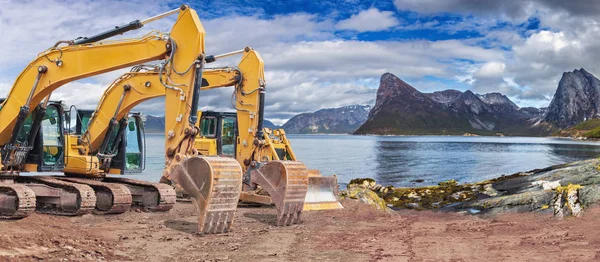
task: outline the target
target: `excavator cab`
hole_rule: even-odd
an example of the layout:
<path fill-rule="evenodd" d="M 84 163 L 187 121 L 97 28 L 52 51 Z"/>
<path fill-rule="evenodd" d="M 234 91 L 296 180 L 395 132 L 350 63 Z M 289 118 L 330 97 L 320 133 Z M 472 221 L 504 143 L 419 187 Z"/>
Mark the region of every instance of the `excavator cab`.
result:
<path fill-rule="evenodd" d="M 196 143 L 200 143 L 211 144 L 215 144 L 216 151 L 212 150 L 206 150 L 200 153 L 205 153 L 205 155 L 214 155 L 232 157 L 235 155 L 237 136 L 237 127 L 236 122 L 237 114 L 233 112 L 220 112 L 206 111 L 202 113 L 201 120 L 199 121 L 200 133 L 200 137 Z"/>
<path fill-rule="evenodd" d="M 20 132 L 17 139 L 18 143 L 24 143 L 33 144 L 32 148 L 27 157 L 24 164 L 24 170 L 32 172 L 58 172 L 63 170 L 64 164 L 64 134 L 65 126 L 63 125 L 65 117 L 63 103 L 50 101 L 41 120 L 39 128 L 36 134 L 29 134 L 33 126 L 33 122 L 34 114 L 28 115 Z M 27 134 L 32 135 L 31 139 Z M 1 98 L 0 103 L 4 100 Z"/>
<path fill-rule="evenodd" d="M 146 150 L 144 125 L 145 119 L 140 113 L 131 113 L 126 120 L 126 124 L 114 126 L 110 136 L 104 137 L 107 139 L 108 147 L 112 154 L 117 154 L 111 159 L 109 174 L 141 173 L 145 168 L 145 162 Z M 94 112 L 93 110 L 85 110 L 77 109 L 76 134 L 80 135 L 85 133 Z"/>
<path fill-rule="evenodd" d="M 33 142 L 33 146 L 24 163 L 24 170 L 32 172 L 41 172 L 46 171 L 55 172 L 62 171 L 64 164 L 64 139 L 62 135 L 64 132 L 64 127 L 62 123 L 64 122 L 64 110 L 61 102 L 49 102 L 47 109 L 42 118 L 38 133 L 33 137 L 31 141 L 28 135 L 33 127 L 33 120 L 34 114 L 28 115 L 18 136 L 17 141 L 21 144 Z M 0 98 L 0 104 L 6 99 Z"/>

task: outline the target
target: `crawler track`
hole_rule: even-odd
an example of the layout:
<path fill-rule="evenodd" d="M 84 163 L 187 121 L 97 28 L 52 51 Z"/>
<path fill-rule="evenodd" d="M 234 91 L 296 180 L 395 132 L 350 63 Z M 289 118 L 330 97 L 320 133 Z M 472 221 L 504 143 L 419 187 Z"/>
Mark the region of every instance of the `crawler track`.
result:
<path fill-rule="evenodd" d="M 0 182 L 0 198 L 4 208 L 0 208 L 0 219 L 18 219 L 23 218 L 28 216 L 35 211 L 36 207 L 36 202 L 35 193 L 29 188 L 27 186 L 13 183 Z"/>
<path fill-rule="evenodd" d="M 94 212 L 96 214 L 117 214 L 126 212 L 132 207 L 132 196 L 127 186 L 114 183 L 107 183 L 100 181 L 89 179 L 65 177 L 55 177 L 61 180 L 75 183 L 88 185 L 94 189 L 96 197 L 96 206 Z"/>
<path fill-rule="evenodd" d="M 108 177 L 103 180 L 103 182 L 122 184 L 127 187 L 132 194 L 133 206 L 138 207 L 146 211 L 157 212 L 164 211 L 168 211 L 172 208 L 176 201 L 176 194 L 174 189 L 168 185 L 160 183 L 155 183 L 131 179 L 123 178 Z"/>
<path fill-rule="evenodd" d="M 86 185 L 69 182 L 60 180 L 53 177 L 45 176 L 18 176 L 15 181 L 28 187 L 35 193 L 36 199 L 36 211 L 43 213 L 56 215 L 77 216 L 90 213 L 94 210 L 96 203 L 96 197 L 93 189 Z"/>

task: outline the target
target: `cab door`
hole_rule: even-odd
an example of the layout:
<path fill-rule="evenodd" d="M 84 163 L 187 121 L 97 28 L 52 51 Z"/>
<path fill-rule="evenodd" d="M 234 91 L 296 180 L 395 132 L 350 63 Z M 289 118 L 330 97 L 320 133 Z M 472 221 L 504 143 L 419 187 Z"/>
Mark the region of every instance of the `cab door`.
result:
<path fill-rule="evenodd" d="M 127 128 L 125 135 L 125 139 L 126 143 L 125 148 L 126 172 L 131 173 L 137 173 L 142 172 L 145 168 L 145 135 L 143 121 L 142 117 L 139 115 L 134 115 L 129 118 Z"/>
<path fill-rule="evenodd" d="M 219 155 L 227 156 L 232 157 L 235 155 L 236 137 L 236 117 L 222 117 L 219 122 L 221 126 L 219 144 L 220 152 L 219 150 Z"/>
<path fill-rule="evenodd" d="M 114 143 L 118 143 L 118 152 L 111 162 L 111 174 L 116 172 L 121 174 L 128 173 L 141 173 L 145 168 L 146 149 L 145 140 L 144 122 L 142 116 L 138 114 L 134 114 L 127 118 L 127 124 L 120 128 L 116 133 L 118 137 L 111 138 L 112 142 L 110 146 Z"/>
<path fill-rule="evenodd" d="M 38 164 L 38 171 L 62 171 L 64 167 L 64 117 L 64 111 L 60 103 L 50 103 L 47 107 L 46 111 L 42 119 L 34 147 L 27 162 L 29 163 L 34 162 Z"/>

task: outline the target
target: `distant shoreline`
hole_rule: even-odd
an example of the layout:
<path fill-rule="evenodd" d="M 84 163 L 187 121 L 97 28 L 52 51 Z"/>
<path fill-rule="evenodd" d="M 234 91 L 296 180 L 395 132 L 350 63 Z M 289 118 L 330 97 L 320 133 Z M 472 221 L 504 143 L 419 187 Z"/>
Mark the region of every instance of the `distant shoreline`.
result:
<path fill-rule="evenodd" d="M 287 135 L 303 135 L 326 136 L 338 136 L 342 135 L 347 136 L 368 136 L 372 137 L 376 136 L 385 137 L 492 137 L 503 138 L 501 137 L 510 138 L 517 138 L 521 137 L 530 138 L 554 138 L 587 142 L 600 142 L 600 139 L 590 138 L 583 139 L 576 137 L 550 136 L 511 136 L 481 135 L 430 135 L 426 134 L 420 135 L 391 135 L 369 134 L 362 134 L 340 133 L 287 133 Z M 146 134 L 155 135 L 163 135 L 163 132 L 146 132 Z"/>

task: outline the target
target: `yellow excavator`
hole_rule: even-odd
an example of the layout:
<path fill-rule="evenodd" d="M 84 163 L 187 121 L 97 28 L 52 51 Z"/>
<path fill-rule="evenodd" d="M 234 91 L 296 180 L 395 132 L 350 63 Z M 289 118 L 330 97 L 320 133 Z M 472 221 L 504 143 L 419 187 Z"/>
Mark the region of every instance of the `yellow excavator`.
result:
<path fill-rule="evenodd" d="M 87 154 L 84 161 L 78 161 L 65 157 L 68 167 L 64 171 L 69 178 L 46 176 L 21 176 L 20 171 L 44 171 L 33 155 L 39 130 L 47 124 L 52 125 L 52 117 L 46 118 L 52 92 L 66 83 L 87 77 L 155 60 L 165 60 L 160 69 L 160 83 L 165 87 L 166 107 L 166 133 L 165 137 L 166 159 L 165 176 L 177 178 L 183 185 L 188 180 L 199 179 L 206 182 L 204 200 L 199 209 L 199 227 L 204 233 L 228 232 L 237 205 L 242 176 L 240 165 L 232 159 L 216 157 L 200 157 L 194 146 L 195 138 L 198 133 L 197 123 L 197 109 L 203 69 L 206 62 L 204 42 L 205 32 L 196 12 L 184 4 L 179 8 L 142 21 L 137 20 L 96 35 L 68 41 L 60 41 L 54 46 L 41 54 L 24 69 L 15 81 L 9 94 L 0 106 L 0 218 L 24 218 L 35 210 L 46 213 L 64 215 L 81 215 L 95 210 L 101 213 L 117 213 L 128 207 L 127 203 L 136 202 L 143 206 L 151 201 L 150 210 L 169 210 L 175 201 L 175 193 L 172 188 L 160 184 L 120 178 L 107 178 L 105 172 L 98 172 L 101 163 L 95 155 Z M 145 24 L 173 14 L 179 15 L 169 34 L 151 33 L 140 38 L 115 41 L 101 41 L 113 36 L 141 28 Z M 83 139 L 56 132 L 55 145 L 49 144 L 42 151 L 54 153 L 61 141 L 69 152 Z"/>
<path fill-rule="evenodd" d="M 232 102 L 237 111 L 234 117 L 225 118 L 228 122 L 224 125 L 216 124 L 225 121 L 210 114 L 203 114 L 197 125 L 202 131 L 200 136 L 196 138 L 194 147 L 204 156 L 218 156 L 235 157 L 242 166 L 245 173 L 243 190 L 240 199 L 244 201 L 275 205 L 278 210 L 279 224 L 289 224 L 299 221 L 301 210 L 312 210 L 341 208 L 341 204 L 337 201 L 337 179 L 333 177 L 324 177 L 316 170 L 307 170 L 303 163 L 297 161 L 283 130 L 262 129 L 262 108 L 264 108 L 264 64 L 257 51 L 249 48 L 239 51 L 217 56 L 208 56 L 206 60 L 211 61 L 235 54 L 242 54 L 242 58 L 237 67 L 227 67 L 212 69 L 206 69 L 203 73 L 202 90 L 231 86 L 236 86 Z M 136 66 L 128 73 L 115 80 L 105 92 L 95 111 L 81 113 L 82 125 L 87 127 L 73 153 L 68 156 L 68 163 L 86 161 L 85 156 L 94 151 L 100 160 L 103 171 L 110 173 L 124 173 L 122 164 L 116 169 L 112 163 L 113 158 L 121 153 L 118 144 L 125 136 L 126 129 L 136 130 L 126 118 L 132 108 L 146 100 L 165 95 L 165 89 L 160 83 L 160 66 Z M 188 180 L 178 184 L 194 198 L 197 205 L 201 205 L 205 194 L 200 187 L 205 181 Z M 257 186 L 268 192 L 268 196 L 256 193 Z M 170 177 L 166 174 L 161 181 L 170 184 Z M 228 127 L 228 131 L 222 131 L 224 126 Z M 77 156 L 76 152 L 82 152 L 81 156 Z M 230 150 L 222 150 L 223 146 Z M 116 163 L 124 163 L 122 159 Z M 140 166 L 140 162 L 133 165 Z"/>

